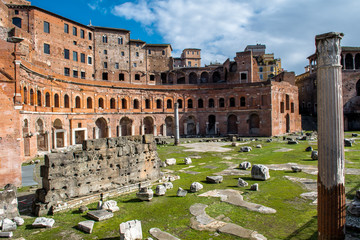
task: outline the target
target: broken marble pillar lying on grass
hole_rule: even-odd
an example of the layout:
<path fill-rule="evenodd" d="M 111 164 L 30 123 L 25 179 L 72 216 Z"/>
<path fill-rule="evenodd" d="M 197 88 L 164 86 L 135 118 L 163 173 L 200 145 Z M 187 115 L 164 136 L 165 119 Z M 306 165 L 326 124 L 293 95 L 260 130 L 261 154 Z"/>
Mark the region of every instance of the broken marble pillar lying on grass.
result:
<path fill-rule="evenodd" d="M 82 231 L 86 233 L 92 233 L 93 228 L 95 221 L 91 220 L 86 220 L 88 221 L 83 221 L 78 223 L 77 228 Z"/>
<path fill-rule="evenodd" d="M 55 222 L 55 220 L 51 218 L 39 217 L 37 218 L 36 218 L 32 225 L 32 227 L 41 228 L 52 228 Z"/>
<path fill-rule="evenodd" d="M 248 152 L 252 151 L 252 148 L 248 146 L 241 147 L 241 150 L 239 151 L 244 152 Z"/>
<path fill-rule="evenodd" d="M 163 186 L 167 189 L 172 189 L 173 187 L 173 186 L 172 182 L 167 182 L 163 183 Z"/>
<path fill-rule="evenodd" d="M 171 166 L 171 165 L 175 165 L 176 163 L 176 159 L 174 158 L 170 158 L 165 160 L 166 165 Z"/>
<path fill-rule="evenodd" d="M 152 135 L 145 135 L 143 136 L 129 136 L 114 138 L 105 138 L 89 140 L 85 140 L 82 146 L 82 150 L 77 150 L 61 153 L 52 153 L 45 156 L 45 165 L 41 166 L 42 188 L 37 190 L 35 196 L 35 200 L 33 204 L 33 214 L 37 216 L 64 210 L 67 208 L 75 207 L 99 200 L 98 194 L 103 193 L 110 197 L 110 193 L 114 196 L 134 190 L 138 187 L 139 183 L 155 181 L 160 178 L 160 165 L 161 161 L 158 156 L 156 150 L 156 145 Z M 82 197 L 81 203 L 75 200 Z"/>
<path fill-rule="evenodd" d="M 120 224 L 120 240 L 141 240 L 142 238 L 142 232 L 141 221 L 137 220 L 132 220 L 130 221 L 124 222 Z"/>
<path fill-rule="evenodd" d="M 0 238 L 12 238 L 13 236 L 13 232 L 0 232 Z"/>
<path fill-rule="evenodd" d="M 207 176 L 206 179 L 207 182 L 210 183 L 221 183 L 223 180 L 223 176 Z"/>
<path fill-rule="evenodd" d="M 194 192 L 192 193 L 196 192 L 201 191 L 199 190 L 203 189 L 203 185 L 198 182 L 193 182 L 190 187 L 190 192 Z"/>
<path fill-rule="evenodd" d="M 19 216 L 17 196 L 17 190 L 15 186 L 10 184 L 9 184 L 5 186 L 3 191 L 0 191 L 0 220 L 5 218 L 14 219 L 14 218 Z"/>
<path fill-rule="evenodd" d="M 239 168 L 243 170 L 247 170 L 247 169 L 251 168 L 251 163 L 247 161 L 243 162 L 239 164 Z"/>
<path fill-rule="evenodd" d="M 187 165 L 192 164 L 192 162 L 191 158 L 187 157 L 184 159 L 184 163 Z"/>
<path fill-rule="evenodd" d="M 141 188 L 139 192 L 136 193 L 137 198 L 138 198 L 143 201 L 150 201 L 153 197 L 153 191 L 152 189 L 147 187 L 142 187 L 144 188 Z"/>
<path fill-rule="evenodd" d="M 260 180 L 266 180 L 270 178 L 269 170 L 268 167 L 258 164 L 260 165 L 253 165 L 251 172 L 251 175 L 253 179 Z"/>
<path fill-rule="evenodd" d="M 244 187 L 248 186 L 248 183 L 241 178 L 238 179 L 238 184 L 236 184 L 240 187 Z"/>

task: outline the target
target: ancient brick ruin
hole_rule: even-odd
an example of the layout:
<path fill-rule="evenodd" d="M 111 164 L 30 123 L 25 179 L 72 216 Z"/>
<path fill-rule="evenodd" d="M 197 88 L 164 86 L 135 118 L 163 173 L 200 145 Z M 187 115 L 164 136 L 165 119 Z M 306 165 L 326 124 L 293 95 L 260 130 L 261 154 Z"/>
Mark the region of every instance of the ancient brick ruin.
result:
<path fill-rule="evenodd" d="M 41 215 L 58 211 L 65 209 L 87 201 L 91 202 L 101 193 L 105 193 L 109 196 L 128 191 L 138 189 L 141 183 L 157 180 L 160 175 L 160 160 L 157 155 L 155 142 L 153 135 L 145 135 L 143 136 L 133 136 L 113 138 L 106 138 L 84 141 L 83 146 L 83 150 L 75 150 L 59 153 L 52 153 L 45 156 L 45 165 L 41 166 L 41 173 L 43 188 L 36 191 L 36 198 L 32 208 L 35 215 Z M 82 201 L 72 202 L 75 199 L 79 199 Z"/>

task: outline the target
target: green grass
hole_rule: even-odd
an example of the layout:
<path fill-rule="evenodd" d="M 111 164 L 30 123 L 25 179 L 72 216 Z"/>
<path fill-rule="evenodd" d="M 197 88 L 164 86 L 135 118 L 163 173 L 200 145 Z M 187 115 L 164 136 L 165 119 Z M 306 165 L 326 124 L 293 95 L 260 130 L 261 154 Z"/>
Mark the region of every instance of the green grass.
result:
<path fill-rule="evenodd" d="M 239 176 L 224 176 L 224 181 L 220 184 L 209 184 L 204 181 L 207 176 L 226 169 L 227 165 L 224 161 L 228 161 L 238 164 L 243 161 L 249 161 L 253 164 L 279 164 L 291 162 L 317 166 L 317 161 L 310 160 L 310 152 L 305 152 L 305 148 L 310 145 L 308 141 L 302 141 L 297 145 L 289 145 L 279 139 L 271 143 L 266 143 L 264 138 L 246 145 L 254 148 L 250 153 L 239 152 L 240 147 L 230 147 L 230 141 L 228 147 L 232 150 L 224 153 L 206 152 L 202 153 L 192 152 L 184 152 L 184 147 L 177 147 L 170 145 L 158 147 L 158 155 L 163 161 L 167 158 L 177 158 L 177 165 L 165 168 L 174 171 L 181 178 L 173 183 L 175 188 L 167 191 L 166 196 L 159 197 L 155 196 L 150 202 L 142 202 L 137 199 L 135 193 L 128 194 L 115 198 L 120 209 L 112 219 L 102 222 L 96 222 L 92 235 L 83 233 L 75 228 L 78 222 L 87 220 L 86 214 L 81 214 L 74 210 L 63 213 L 55 214 L 54 218 L 56 222 L 53 229 L 31 229 L 33 218 L 25 219 L 25 225 L 20 227 L 14 232 L 15 238 L 20 236 L 26 239 L 118 239 L 119 233 L 119 224 L 125 221 L 137 219 L 142 221 L 143 237 L 150 237 L 149 229 L 155 227 L 168 232 L 182 239 L 241 239 L 227 234 L 214 235 L 214 232 L 204 231 L 197 231 L 190 228 L 190 220 L 192 216 L 189 211 L 190 206 L 196 203 L 208 204 L 207 213 L 214 218 L 220 215 L 230 218 L 231 222 L 246 228 L 258 231 L 269 239 L 317 239 L 317 229 L 316 206 L 310 205 L 311 201 L 300 198 L 301 193 L 308 192 L 298 183 L 294 183 L 284 178 L 284 175 L 315 179 L 316 176 L 303 173 L 293 173 L 289 171 L 270 171 L 271 178 L 267 181 L 255 181 L 250 178 L 250 170 L 247 176 L 240 176 L 250 184 L 258 182 L 260 191 L 256 192 L 237 187 L 237 180 Z M 245 200 L 267 206 L 277 210 L 277 214 L 263 214 L 249 211 L 245 209 L 222 202 L 217 198 L 197 196 L 202 193 L 214 189 L 234 189 L 242 191 Z M 360 176 L 346 175 L 346 195 L 348 199 L 354 199 L 355 190 L 359 188 Z M 190 186 L 193 181 L 198 181 L 204 185 L 204 189 L 197 193 L 189 193 L 183 198 L 176 197 L 176 192 L 179 186 L 189 191 Z M 195 176 L 178 171 L 188 166 L 183 164 L 183 159 L 192 155 L 202 156 L 200 159 L 192 159 L 194 167 L 186 170 L 200 172 Z M 360 168 L 359 151 L 347 151 L 346 160 L 352 162 L 345 167 Z M 294 149 L 288 152 L 273 152 L 282 148 Z M 360 150 L 360 144 L 356 144 L 351 148 L 346 149 Z M 96 203 L 87 206 L 91 209 L 96 209 Z M 264 148 L 258 149 L 252 146 L 261 144 Z M 316 142 L 311 142 L 313 148 L 317 149 Z M 204 168 L 205 166 L 213 166 L 217 169 Z M 233 160 L 224 160 L 228 156 Z"/>

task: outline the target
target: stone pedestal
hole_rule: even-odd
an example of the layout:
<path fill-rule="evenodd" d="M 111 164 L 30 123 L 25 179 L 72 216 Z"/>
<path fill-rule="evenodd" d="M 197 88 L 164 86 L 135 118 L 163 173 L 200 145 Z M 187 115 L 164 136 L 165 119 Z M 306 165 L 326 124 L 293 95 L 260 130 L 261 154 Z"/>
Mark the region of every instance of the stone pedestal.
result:
<path fill-rule="evenodd" d="M 341 48 L 340 43 L 343 34 L 334 32 L 315 36 L 318 68 L 317 73 L 317 93 L 318 115 L 318 239 L 344 239 L 345 211 L 344 163 L 344 143 L 342 87 L 342 77 L 340 59 Z"/>

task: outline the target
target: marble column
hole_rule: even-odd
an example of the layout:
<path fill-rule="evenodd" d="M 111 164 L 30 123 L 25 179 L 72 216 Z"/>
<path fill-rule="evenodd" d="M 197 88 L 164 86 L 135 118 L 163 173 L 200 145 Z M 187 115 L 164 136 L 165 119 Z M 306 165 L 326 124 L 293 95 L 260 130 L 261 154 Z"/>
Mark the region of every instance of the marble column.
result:
<path fill-rule="evenodd" d="M 340 53 L 341 53 L 340 40 L 344 34 L 332 32 L 315 36 L 318 68 L 317 75 L 318 131 L 318 188 L 318 239 L 344 239 L 345 209 L 344 162 L 345 164 L 344 149 L 343 108 L 342 91 L 342 83 L 341 60 Z"/>
<path fill-rule="evenodd" d="M 178 109 L 179 105 L 180 104 L 176 103 L 174 105 L 174 110 L 175 126 L 175 140 L 174 145 L 178 145 L 180 143 L 179 128 L 179 118 Z"/>

